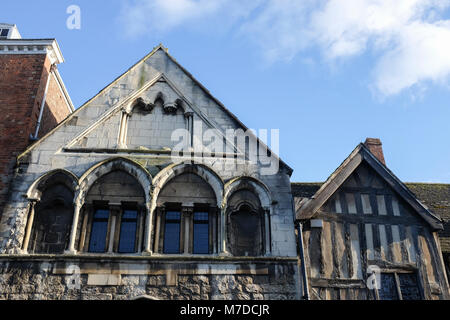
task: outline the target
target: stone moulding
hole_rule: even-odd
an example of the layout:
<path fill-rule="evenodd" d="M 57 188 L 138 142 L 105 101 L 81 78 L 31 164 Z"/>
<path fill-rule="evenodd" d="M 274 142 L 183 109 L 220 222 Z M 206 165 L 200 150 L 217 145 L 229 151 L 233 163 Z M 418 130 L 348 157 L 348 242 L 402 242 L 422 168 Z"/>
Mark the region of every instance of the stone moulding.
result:
<path fill-rule="evenodd" d="M 133 255 L 111 254 L 83 254 L 78 254 L 0 254 L 0 263 L 10 261 L 38 261 L 47 262 L 51 261 L 58 262 L 65 262 L 76 261 L 81 262 L 84 260 L 90 261 L 91 260 L 98 261 L 99 263 L 110 262 L 129 262 L 134 260 L 139 261 L 173 263 L 177 263 L 181 262 L 190 263 L 194 261 L 207 261 L 213 263 L 243 263 L 247 264 L 250 262 L 251 264 L 264 263 L 277 263 L 281 262 L 292 263 L 297 263 L 299 257 L 273 256 L 258 256 L 254 257 L 248 256 L 219 256 L 183 255 L 154 255 L 150 256 L 146 255 Z"/>

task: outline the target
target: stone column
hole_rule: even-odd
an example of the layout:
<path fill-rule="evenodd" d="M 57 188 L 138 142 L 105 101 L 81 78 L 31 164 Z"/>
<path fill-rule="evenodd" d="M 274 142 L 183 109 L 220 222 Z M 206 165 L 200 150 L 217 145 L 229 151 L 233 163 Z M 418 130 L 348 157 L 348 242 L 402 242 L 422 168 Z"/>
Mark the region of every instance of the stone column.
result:
<path fill-rule="evenodd" d="M 161 228 L 161 219 L 163 215 L 165 208 L 163 207 L 159 207 L 155 209 L 156 215 L 155 231 L 154 246 L 154 252 L 159 253 L 159 244 Z"/>
<path fill-rule="evenodd" d="M 83 215 L 83 219 L 81 227 L 80 239 L 79 248 L 78 248 L 80 252 L 86 251 L 85 244 L 88 231 L 88 223 L 89 217 L 93 215 L 94 208 L 91 204 L 87 204 L 84 206 Z"/>
<path fill-rule="evenodd" d="M 263 213 L 264 217 L 265 233 L 265 255 L 267 256 L 271 255 L 271 251 L 270 234 L 271 230 L 270 229 L 270 211 L 269 209 L 265 209 Z"/>
<path fill-rule="evenodd" d="M 121 118 L 119 132 L 118 141 L 117 146 L 118 144 L 118 148 L 122 149 L 126 148 L 126 144 L 127 132 L 128 122 L 130 115 L 130 113 L 125 110 L 123 110 Z"/>
<path fill-rule="evenodd" d="M 144 233 L 143 235 L 145 219 L 145 214 L 147 211 L 145 206 L 143 205 L 139 205 L 138 208 L 137 230 L 138 234 L 137 245 L 137 253 L 141 253 L 142 251 L 143 241 Z"/>
<path fill-rule="evenodd" d="M 117 225 L 119 223 L 121 211 L 121 205 L 118 203 L 115 204 L 109 204 L 110 214 L 110 221 L 109 232 L 107 242 L 107 252 L 110 253 L 114 252 L 117 250 L 116 245 L 118 233 L 116 235 Z"/>
<path fill-rule="evenodd" d="M 37 200 L 33 199 L 30 202 L 29 208 L 29 212 L 25 234 L 25 236 L 22 247 L 22 252 L 27 253 L 28 251 L 29 241 L 31 236 L 32 228 L 34 220 L 34 216 L 35 212 L 34 209 L 37 202 Z"/>
<path fill-rule="evenodd" d="M 74 212 L 72 225 L 68 250 L 66 250 L 65 254 L 76 254 L 75 246 L 75 242 L 78 224 L 80 212 L 81 209 L 83 204 L 77 201 L 76 201 L 74 205 Z"/>
<path fill-rule="evenodd" d="M 190 228 L 192 223 L 193 213 L 193 208 L 191 207 L 182 207 L 182 211 L 184 218 L 184 244 L 183 253 L 185 254 L 189 254 L 189 250 L 190 240 L 192 237 L 190 230 L 192 228 Z"/>
<path fill-rule="evenodd" d="M 150 204 L 151 203 L 146 203 L 145 205 L 147 213 L 146 216 L 146 224 L 144 238 L 144 254 L 148 255 L 152 255 L 153 253 L 151 246 L 151 240 L 152 228 L 153 222 L 152 224 L 153 214 L 154 210 L 155 212 L 155 207 Z"/>
<path fill-rule="evenodd" d="M 193 132 L 193 112 L 187 112 L 184 114 L 186 121 L 186 128 L 188 135 L 187 139 L 188 143 L 188 146 L 186 147 L 193 147 L 193 136 L 192 138 Z"/>
<path fill-rule="evenodd" d="M 227 227 L 226 210 L 223 206 L 220 211 L 220 255 L 230 255 L 230 254 L 227 249 Z"/>
<path fill-rule="evenodd" d="M 217 228 L 218 224 L 218 212 L 217 207 L 213 207 L 209 209 L 210 215 L 212 229 L 211 232 L 212 252 L 215 256 L 218 252 L 218 232 Z"/>

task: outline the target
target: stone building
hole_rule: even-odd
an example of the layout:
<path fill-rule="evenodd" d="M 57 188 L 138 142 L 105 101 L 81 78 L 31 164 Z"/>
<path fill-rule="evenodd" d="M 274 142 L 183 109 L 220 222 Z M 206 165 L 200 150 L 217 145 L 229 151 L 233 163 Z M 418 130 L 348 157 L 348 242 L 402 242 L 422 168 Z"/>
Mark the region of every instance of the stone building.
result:
<path fill-rule="evenodd" d="M 252 162 L 244 149 L 259 140 L 194 78 L 168 54 L 167 49 L 160 45 L 84 105 L 74 111 L 56 127 L 18 156 L 16 174 L 11 186 L 11 198 L 4 210 L 0 226 L 3 279 L 1 298 L 126 299 L 144 296 L 160 299 L 209 299 L 226 298 L 249 299 L 296 299 L 298 295 L 296 238 L 294 232 L 292 196 L 290 190 L 291 169 L 281 161 L 275 174 L 264 174 L 274 156 L 266 156 L 268 163 Z M 227 135 L 227 130 L 240 130 L 248 136 L 242 150 L 236 140 Z M 203 148 L 202 138 L 219 142 L 207 149 Z M 184 141 L 183 152 L 176 152 L 179 137 Z M 181 136 L 172 139 L 177 128 Z"/>
<path fill-rule="evenodd" d="M 0 174 L 6 183 L 0 188 L 5 197 L 0 222 L 0 299 L 302 299 L 374 299 L 393 298 L 448 299 L 448 286 L 436 232 L 442 228 L 442 220 L 425 207 L 385 166 L 382 150 L 360 145 L 323 185 L 290 183 L 292 169 L 267 148 L 262 138 L 250 131 L 160 45 L 82 106 L 74 110 L 54 65 L 63 61 L 55 40 L 0 39 L 1 90 L 0 105 L 16 121 L 24 121 L 23 132 L 4 131 L 6 135 L 17 140 L 13 149 L 4 150 L 8 163 Z M 369 265 L 379 266 L 381 288 L 399 288 L 401 296 L 367 287 L 372 274 L 366 272 Z M 20 37 L 16 27 L 4 24 L 7 34 Z M 25 89 L 17 86 L 24 75 L 30 82 Z M 9 130 L 8 121 L 0 121 L 1 130 Z"/>

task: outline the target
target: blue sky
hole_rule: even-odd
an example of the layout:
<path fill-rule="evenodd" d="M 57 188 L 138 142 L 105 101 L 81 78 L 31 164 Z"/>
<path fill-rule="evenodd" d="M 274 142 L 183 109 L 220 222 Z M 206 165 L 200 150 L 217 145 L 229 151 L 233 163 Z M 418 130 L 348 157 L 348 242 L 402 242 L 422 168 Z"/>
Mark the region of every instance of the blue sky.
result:
<path fill-rule="evenodd" d="M 402 180 L 408 182 L 450 182 L 450 0 L 316 0 L 258 0 L 245 2 L 230 0 L 53 1 L 27 1 L 17 0 L 3 3 L 0 13 L 0 22 L 16 23 L 23 38 L 57 38 L 66 61 L 58 67 L 75 106 L 80 106 L 160 43 L 215 96 L 250 128 L 280 129 L 280 157 L 294 169 L 292 181 L 324 181 L 355 147 L 367 137 L 377 137 L 382 140 L 387 166 Z M 81 8 L 81 27 L 78 31 L 66 28 L 67 6 L 75 4 Z"/>

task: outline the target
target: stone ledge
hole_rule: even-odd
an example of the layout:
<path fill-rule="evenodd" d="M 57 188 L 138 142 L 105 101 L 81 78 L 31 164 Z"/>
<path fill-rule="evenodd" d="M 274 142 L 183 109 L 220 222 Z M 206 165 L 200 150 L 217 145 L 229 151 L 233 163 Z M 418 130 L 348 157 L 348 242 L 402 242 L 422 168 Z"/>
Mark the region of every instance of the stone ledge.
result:
<path fill-rule="evenodd" d="M 152 262 L 175 263 L 185 262 L 186 263 L 200 262 L 223 263 L 278 263 L 282 262 L 291 263 L 297 263 L 298 259 L 297 257 L 274 256 L 270 257 L 251 257 L 213 256 L 182 255 L 178 256 L 171 256 L 155 255 L 151 256 L 147 255 L 123 255 L 105 254 L 101 255 L 95 254 L 0 254 L 0 263 L 8 260 L 21 261 L 71 261 L 76 260 L 80 261 L 87 260 L 96 260 L 100 263 L 112 261 L 133 261 Z"/>

